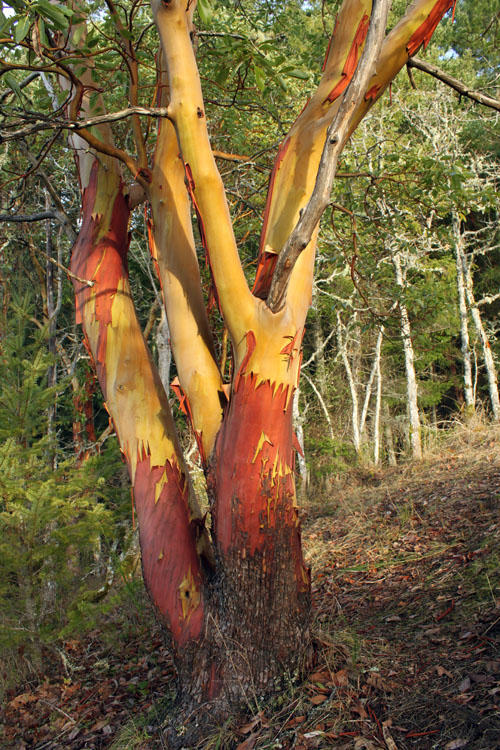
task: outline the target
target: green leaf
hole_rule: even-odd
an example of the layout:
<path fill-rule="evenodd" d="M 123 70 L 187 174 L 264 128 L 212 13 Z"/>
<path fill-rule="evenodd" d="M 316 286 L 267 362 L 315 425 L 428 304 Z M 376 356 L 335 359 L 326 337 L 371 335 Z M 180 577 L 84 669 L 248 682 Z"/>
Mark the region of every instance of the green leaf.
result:
<path fill-rule="evenodd" d="M 258 66 L 254 65 L 254 71 L 256 83 L 260 91 L 263 91 L 266 81 L 266 77 L 264 71 Z"/>
<path fill-rule="evenodd" d="M 30 25 L 30 20 L 28 16 L 24 16 L 24 17 L 18 20 L 15 27 L 14 37 L 16 42 L 19 43 L 24 40 L 27 35 L 29 31 Z"/>
<path fill-rule="evenodd" d="M 298 69 L 293 69 L 289 70 L 287 69 L 283 71 L 287 76 L 288 76 L 296 78 L 303 80 L 308 80 L 309 78 L 309 74 L 305 72 Z"/>
<path fill-rule="evenodd" d="M 22 95 L 21 90 L 15 78 L 11 73 L 7 73 L 3 76 L 3 80 L 16 95 L 20 99 L 22 99 Z"/>
<path fill-rule="evenodd" d="M 55 6 L 50 3 L 49 0 L 37 0 L 37 2 L 33 4 L 33 8 L 39 12 L 43 17 L 50 20 L 57 29 L 65 29 L 68 25 L 68 20 L 67 15 L 60 6 Z"/>
<path fill-rule="evenodd" d="M 39 18 L 38 23 L 38 27 L 40 36 L 40 40 L 43 45 L 45 46 L 49 46 L 49 44 L 48 39 L 46 34 L 45 23 L 43 19 L 44 18 Z"/>
<path fill-rule="evenodd" d="M 200 19 L 204 25 L 209 24 L 213 14 L 213 10 L 210 0 L 198 0 L 197 8 Z"/>

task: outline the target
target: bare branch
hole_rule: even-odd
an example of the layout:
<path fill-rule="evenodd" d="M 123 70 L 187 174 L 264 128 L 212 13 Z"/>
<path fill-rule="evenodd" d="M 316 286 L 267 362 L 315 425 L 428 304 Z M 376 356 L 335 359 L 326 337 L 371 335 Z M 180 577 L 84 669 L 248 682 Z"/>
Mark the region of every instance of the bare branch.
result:
<path fill-rule="evenodd" d="M 123 109 L 117 112 L 104 114 L 83 120 L 78 121 L 74 120 L 69 120 L 61 118 L 36 116 L 32 125 L 11 132 L 5 131 L 0 131 L 0 142 L 9 140 L 13 140 L 30 135 L 41 130 L 52 129 L 65 129 L 76 132 L 88 129 L 101 124 L 116 122 L 137 115 L 147 116 L 157 118 L 164 118 L 168 116 L 168 109 L 165 107 L 153 108 L 138 106 Z"/>
<path fill-rule="evenodd" d="M 333 441 L 335 437 L 332 423 L 331 418 L 324 400 L 322 397 L 320 392 L 314 383 L 312 379 L 308 377 L 306 373 L 302 373 L 302 375 L 309 384 L 314 392 L 322 409 L 328 424 L 330 436 Z"/>
<path fill-rule="evenodd" d="M 20 214 L 0 214 L 0 222 L 15 222 L 13 223 L 35 222 L 50 219 L 54 219 L 62 223 L 66 223 L 66 217 L 61 216 L 58 212 L 49 210 L 47 211 L 43 211 L 33 214 L 28 215 Z"/>
<path fill-rule="evenodd" d="M 46 259 L 66 273 L 68 277 L 73 279 L 89 287 L 93 287 L 95 283 L 94 281 L 88 279 L 82 278 L 75 274 L 66 267 L 53 258 L 43 251 L 38 249 L 37 252 L 41 253 Z"/>
<path fill-rule="evenodd" d="M 31 73 L 22 81 L 18 83 L 19 89 L 23 89 L 28 85 L 40 75 L 40 73 L 36 71 Z M 12 90 L 6 90 L 0 97 L 0 103 L 3 103 L 8 97 L 14 93 Z"/>
<path fill-rule="evenodd" d="M 477 306 L 485 305 L 488 304 L 492 304 L 497 301 L 500 297 L 500 293 L 495 293 L 497 294 L 487 296 L 481 299 L 476 301 Z"/>
<path fill-rule="evenodd" d="M 67 236 L 71 243 L 75 242 L 77 235 L 70 219 L 65 210 L 59 194 L 53 186 L 44 170 L 39 167 L 39 162 L 35 156 L 29 151 L 27 145 L 21 141 L 20 147 L 21 151 L 26 157 L 36 171 L 37 175 L 44 184 L 51 197 L 53 202 L 56 206 L 57 218 L 61 223 L 65 230 Z"/>
<path fill-rule="evenodd" d="M 431 75 L 455 90 L 461 95 L 466 97 L 483 105 L 494 109 L 500 112 L 500 100 L 470 89 L 467 85 L 451 76 L 439 68 L 419 58 L 412 57 L 408 59 L 407 66 L 410 68 L 416 68 Z"/>
<path fill-rule="evenodd" d="M 363 98 L 377 62 L 385 33 L 389 4 L 389 0 L 374 0 L 369 28 L 364 49 L 353 77 L 345 92 L 342 103 L 333 121 L 328 129 L 314 189 L 309 202 L 302 210 L 298 221 L 279 255 L 267 300 L 267 304 L 274 313 L 283 307 L 291 273 L 302 251 L 306 248 L 321 217 L 329 202 L 339 157 L 349 134 L 351 119 L 359 103 Z"/>

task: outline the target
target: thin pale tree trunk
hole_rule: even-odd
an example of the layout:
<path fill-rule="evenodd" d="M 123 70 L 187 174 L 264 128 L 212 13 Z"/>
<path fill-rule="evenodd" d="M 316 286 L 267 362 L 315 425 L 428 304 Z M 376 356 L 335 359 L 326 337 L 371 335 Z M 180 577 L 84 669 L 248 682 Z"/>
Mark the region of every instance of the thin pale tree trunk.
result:
<path fill-rule="evenodd" d="M 359 408 L 357 388 L 347 353 L 347 341 L 343 335 L 343 325 L 339 314 L 337 311 L 337 335 L 338 345 L 346 373 L 347 378 L 351 395 L 352 413 L 352 420 L 353 442 L 356 452 L 359 453 L 361 445 L 360 427 L 359 418 Z"/>
<path fill-rule="evenodd" d="M 463 246 L 463 238 L 460 231 L 460 221 L 457 212 L 453 212 L 453 231 L 455 242 L 456 275 L 461 337 L 461 347 L 463 362 L 464 396 L 465 400 L 466 416 L 473 413 L 475 409 L 475 396 L 473 387 L 471 353 L 468 326 L 468 315 L 466 299 L 465 283 L 463 266 L 462 262 Z"/>
<path fill-rule="evenodd" d="M 362 437 L 364 432 L 373 385 L 377 374 L 380 370 L 381 347 L 383 338 L 384 327 L 381 326 L 378 334 L 374 353 L 372 366 L 367 384 L 365 390 L 365 396 L 360 421 L 359 429 L 360 437 Z"/>
<path fill-rule="evenodd" d="M 477 333 L 482 345 L 483 357 L 487 375 L 489 392 L 493 415 L 495 421 L 500 421 L 500 403 L 498 389 L 498 381 L 496 369 L 488 336 L 484 327 L 478 305 L 475 299 L 473 288 L 473 281 L 469 263 L 468 263 L 463 246 L 457 243 L 457 249 L 460 255 L 465 282 L 465 291 L 470 311 Z"/>
<path fill-rule="evenodd" d="M 412 457 L 416 460 L 421 460 L 422 456 L 421 431 L 420 417 L 418 407 L 418 393 L 417 382 L 414 363 L 414 353 L 411 335 L 411 327 L 407 307 L 401 298 L 398 304 L 400 312 L 401 336 L 403 344 L 407 385 L 408 410 L 409 414 L 410 432 L 410 442 L 412 453 Z M 395 270 L 396 282 L 402 293 L 405 287 L 405 282 L 399 253 L 395 253 L 392 257 L 393 264 Z"/>
<path fill-rule="evenodd" d="M 379 464 L 380 454 L 380 421 L 382 398 L 382 383 L 381 360 L 381 353 L 380 351 L 384 328 L 383 325 L 380 330 L 379 337 L 377 343 L 380 341 L 380 346 L 377 347 L 375 363 L 376 361 L 376 392 L 374 416 L 373 439 L 374 461 L 375 465 Z"/>
<path fill-rule="evenodd" d="M 297 440 L 297 460 L 299 471 L 299 475 L 301 480 L 302 495 L 307 487 L 308 479 L 308 474 L 304 448 L 304 431 L 303 429 L 304 415 L 300 413 L 299 400 L 301 391 L 298 387 L 294 393 L 293 402 L 293 423 Z"/>

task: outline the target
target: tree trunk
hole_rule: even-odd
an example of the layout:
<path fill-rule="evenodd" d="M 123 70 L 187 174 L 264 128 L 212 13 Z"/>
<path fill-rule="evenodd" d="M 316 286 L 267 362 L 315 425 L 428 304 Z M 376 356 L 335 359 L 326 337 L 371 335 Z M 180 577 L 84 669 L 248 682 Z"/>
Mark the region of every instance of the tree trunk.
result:
<path fill-rule="evenodd" d="M 410 433 L 410 442 L 412 453 L 412 457 L 416 460 L 421 460 L 422 456 L 421 433 L 420 417 L 418 407 L 418 393 L 415 369 L 414 364 L 414 355 L 409 317 L 407 308 L 402 299 L 400 299 L 399 303 L 401 327 L 401 336 L 403 343 L 407 384 L 407 391 Z M 397 252 L 392 258 L 396 276 L 396 282 L 402 293 L 405 285 L 400 256 Z"/>
<path fill-rule="evenodd" d="M 294 481 L 293 397 L 299 378 L 303 329 L 310 301 L 319 215 L 305 209 L 314 193 L 318 168 L 329 176 L 321 191 L 328 193 L 340 150 L 357 123 L 411 55 L 428 39 L 450 0 L 418 0 L 383 44 L 379 64 L 375 62 L 385 28 L 386 2 L 347 0 L 340 12 L 319 88 L 293 126 L 275 161 L 265 213 L 254 293 L 249 290 L 232 225 L 228 201 L 211 146 L 193 41 L 194 2 L 152 0 L 152 10 L 160 41 L 157 76 L 158 102 L 168 113 L 160 119 L 154 155 L 150 162 L 138 113 L 130 117 L 137 158 L 115 146 L 110 123 L 106 119 L 71 134 L 82 191 L 82 223 L 71 261 L 77 312 L 130 475 L 139 525 L 144 582 L 174 648 L 179 680 L 180 732 L 172 723 L 168 740 L 173 747 L 194 747 L 210 726 L 245 704 L 255 710 L 258 699 L 295 676 L 309 659 L 310 575 L 303 562 Z M 134 185 L 125 188 L 117 159 L 127 166 L 148 201 L 150 247 L 161 284 L 179 382 L 175 387 L 192 427 L 207 478 L 212 527 L 209 537 L 188 476 L 165 389 L 149 353 L 133 306 L 127 268 L 128 228 Z M 192 225 L 194 211 L 221 313 L 231 341 L 235 373 L 231 385 L 223 381 L 206 310 Z M 106 109 L 94 87 L 91 61 L 83 71 L 65 78 L 69 119 L 100 117 Z M 138 72 L 135 49 L 117 11 L 110 10 L 116 31 L 128 53 L 129 105 L 138 106 Z M 292 261 L 283 251 L 284 274 L 271 272 L 301 215 L 314 225 Z M 67 38 L 69 46 L 85 39 L 85 23 L 79 18 Z M 354 426 L 359 433 L 355 386 L 353 396 Z M 329 414 L 319 392 L 314 388 L 330 424 Z M 279 306 L 270 302 L 273 282 Z"/>
<path fill-rule="evenodd" d="M 235 379 L 232 394 L 209 466 L 208 489 L 213 521 L 212 535 L 215 543 L 215 564 L 205 588 L 205 614 L 202 640 L 178 653 L 179 698 L 183 713 L 194 707 L 207 713 L 199 721 L 216 723 L 244 705 L 255 711 L 259 698 L 296 678 L 311 657 L 309 627 L 311 606 L 309 570 L 304 566 L 294 483 L 293 387 L 270 378 L 264 379 L 247 365 L 255 345 L 255 338 L 251 330 L 247 335 L 248 350 Z M 172 727 L 169 741 L 175 746 L 175 733 Z M 187 742 L 184 735 L 178 742 Z"/>
<path fill-rule="evenodd" d="M 465 402 L 466 417 L 473 414 L 475 409 L 474 388 L 473 390 L 471 356 L 468 326 L 468 317 L 466 299 L 464 273 L 462 262 L 462 249 L 463 239 L 460 232 L 460 223 L 458 215 L 456 211 L 453 212 L 453 231 L 455 242 L 456 277 L 459 309 L 461 340 L 461 346 L 463 361 L 464 394 Z"/>
<path fill-rule="evenodd" d="M 361 446 L 361 439 L 359 417 L 359 408 L 357 387 L 347 353 L 347 331 L 341 320 L 339 313 L 337 311 L 337 333 L 338 345 L 344 365 L 351 395 L 352 413 L 352 422 L 353 442 L 355 450 L 359 454 Z M 343 328 L 346 333 L 346 339 L 343 335 Z"/>
<path fill-rule="evenodd" d="M 365 389 L 365 395 L 362 412 L 361 412 L 359 431 L 361 439 L 364 433 L 373 386 L 376 376 L 377 378 L 377 388 L 381 387 L 380 370 L 381 348 L 384 330 L 384 326 L 381 326 L 378 334 L 374 353 L 372 366 L 368 380 Z M 377 413 L 375 410 L 375 416 L 374 423 L 378 428 L 377 421 Z M 377 401 L 376 410 L 380 405 L 378 401 Z M 378 447 L 375 452 L 378 456 Z M 377 390 L 377 397 L 379 395 Z"/>
<path fill-rule="evenodd" d="M 377 348 L 376 365 L 376 396 L 374 416 L 373 437 L 374 463 L 376 466 L 379 462 L 380 454 L 380 420 L 382 400 L 382 379 L 381 364 L 380 347 Z M 383 335 L 384 327 L 382 326 L 380 330 L 379 339 L 381 341 Z"/>
<path fill-rule="evenodd" d="M 468 262 L 463 248 L 463 244 L 457 243 L 457 251 L 459 252 L 465 281 L 465 290 L 470 311 L 479 338 L 481 342 L 485 367 L 486 369 L 490 399 L 493 415 L 495 421 L 500 421 L 500 402 L 498 388 L 498 380 L 494 361 L 488 336 L 484 327 L 479 309 L 473 290 L 473 281 L 469 263 Z"/>
<path fill-rule="evenodd" d="M 324 338 L 321 321 L 320 313 L 318 304 L 318 309 L 312 321 L 312 329 L 314 348 L 316 354 L 315 361 L 316 370 L 315 375 L 316 384 L 322 395 L 326 393 L 326 383 L 327 383 L 325 358 L 324 349 Z M 315 294 L 317 298 L 319 295 Z"/>
<path fill-rule="evenodd" d="M 301 414 L 299 402 L 301 390 L 297 388 L 294 394 L 293 403 L 293 425 L 297 438 L 296 453 L 300 479 L 300 487 L 299 496 L 304 497 L 307 489 L 308 481 L 308 471 L 305 457 L 304 440 L 304 435 L 303 426 L 305 414 Z"/>

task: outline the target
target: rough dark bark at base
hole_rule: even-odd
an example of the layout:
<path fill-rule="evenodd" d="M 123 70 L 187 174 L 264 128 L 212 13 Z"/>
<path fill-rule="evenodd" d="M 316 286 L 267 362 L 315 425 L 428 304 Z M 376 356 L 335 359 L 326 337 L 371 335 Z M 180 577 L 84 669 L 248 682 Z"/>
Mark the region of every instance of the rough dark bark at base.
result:
<path fill-rule="evenodd" d="M 213 517 L 216 566 L 204 587 L 205 614 L 203 636 L 196 642 L 187 644 L 176 656 L 178 674 L 177 719 L 172 721 L 167 732 L 171 748 L 196 747 L 198 741 L 215 731 L 229 718 L 242 713 L 253 715 L 261 709 L 263 699 L 288 687 L 299 678 L 311 661 L 312 649 L 309 630 L 311 606 L 310 576 L 302 557 L 299 522 L 295 500 L 291 389 L 242 374 L 237 383 L 217 443 L 209 483 Z"/>

